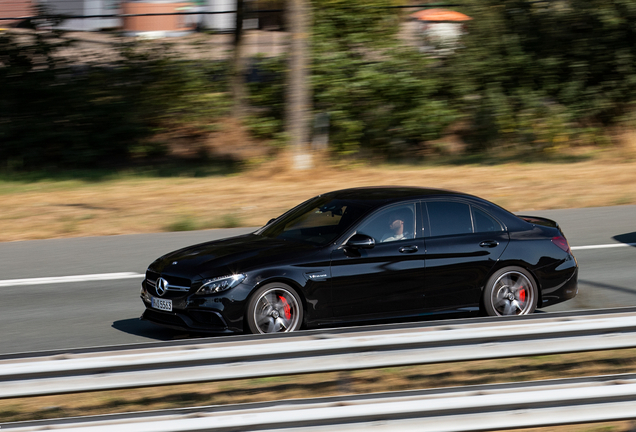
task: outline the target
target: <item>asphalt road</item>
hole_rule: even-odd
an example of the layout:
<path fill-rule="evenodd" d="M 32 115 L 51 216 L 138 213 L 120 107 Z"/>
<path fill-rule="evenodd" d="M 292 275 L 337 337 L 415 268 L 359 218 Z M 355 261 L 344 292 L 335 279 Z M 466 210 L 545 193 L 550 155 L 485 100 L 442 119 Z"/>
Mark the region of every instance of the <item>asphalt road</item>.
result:
<path fill-rule="evenodd" d="M 0 354 L 136 343 L 184 338 L 189 335 L 159 327 L 138 320 L 143 308 L 138 296 L 143 273 L 150 262 L 164 253 L 187 245 L 252 231 L 248 228 L 189 232 L 46 240 L 0 243 Z M 579 295 L 571 301 L 545 309 L 544 312 L 636 306 L 636 247 L 626 245 L 636 242 L 636 206 L 613 207 L 543 211 L 528 211 L 520 213 L 552 218 L 560 223 L 580 264 Z M 23 279 L 117 273 L 132 272 L 128 279 L 86 281 L 76 282 L 48 280 L 36 285 L 19 285 Z M 599 245 L 623 246 L 591 249 L 583 247 Z"/>

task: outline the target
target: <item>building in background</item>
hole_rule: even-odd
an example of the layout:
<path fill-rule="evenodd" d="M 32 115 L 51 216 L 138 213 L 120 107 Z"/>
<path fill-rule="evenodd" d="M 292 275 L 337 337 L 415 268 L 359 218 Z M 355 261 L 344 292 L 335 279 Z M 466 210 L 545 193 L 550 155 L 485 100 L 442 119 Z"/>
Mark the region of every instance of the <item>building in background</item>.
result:
<path fill-rule="evenodd" d="M 217 13 L 220 12 L 236 11 L 237 4 L 237 0 L 205 0 L 201 6 L 205 10 L 211 12 L 218 12 L 214 14 L 207 14 L 202 16 L 203 26 L 206 29 L 222 32 L 227 31 L 231 31 L 235 28 L 236 14 L 234 13 Z"/>
<path fill-rule="evenodd" d="M 226 32 L 234 30 L 236 17 L 235 11 L 237 4 L 236 0 L 73 0 L 0 0 L 0 18 L 26 17 L 36 15 L 36 6 L 42 6 L 47 13 L 71 16 L 101 16 L 94 18 L 68 18 L 56 27 L 68 31 L 98 31 L 108 29 L 122 29 L 129 36 L 144 35 L 161 37 L 166 36 L 177 36 L 201 28 L 221 32 Z M 214 12 L 210 14 L 192 15 L 172 15 L 128 17 L 103 17 L 104 15 L 127 14 L 169 14 L 174 12 Z M 23 20 L 0 20 L 0 26 L 16 26 Z"/>
<path fill-rule="evenodd" d="M 0 18 L 11 18 L 16 17 L 31 16 L 34 11 L 32 0 L 0 0 Z M 7 26 L 13 26 L 19 24 L 20 20 L 4 20 L 0 20 L 0 28 Z"/>
<path fill-rule="evenodd" d="M 120 12 L 120 7 L 119 0 L 39 0 L 38 4 L 44 6 L 47 13 L 75 16 L 85 16 L 108 15 L 116 14 Z M 110 28 L 121 27 L 121 18 L 72 18 L 63 21 L 57 28 L 72 31 L 95 31 Z"/>
<path fill-rule="evenodd" d="M 142 15 L 140 16 L 123 17 L 123 29 L 125 36 L 138 36 L 158 38 L 172 36 L 181 36 L 193 31 L 196 27 L 196 15 L 169 15 L 173 13 L 193 12 L 195 7 L 193 3 L 173 0 L 135 0 L 122 2 L 122 14 Z M 145 14 L 164 14 L 166 15 L 146 16 L 142 16 Z"/>
<path fill-rule="evenodd" d="M 461 37 L 465 33 L 463 22 L 473 19 L 462 13 L 450 10 L 438 8 L 433 8 L 416 12 L 410 15 L 412 17 L 418 20 L 420 24 L 420 30 L 422 37 L 422 51 L 440 54 L 445 54 L 452 53 L 458 45 Z"/>

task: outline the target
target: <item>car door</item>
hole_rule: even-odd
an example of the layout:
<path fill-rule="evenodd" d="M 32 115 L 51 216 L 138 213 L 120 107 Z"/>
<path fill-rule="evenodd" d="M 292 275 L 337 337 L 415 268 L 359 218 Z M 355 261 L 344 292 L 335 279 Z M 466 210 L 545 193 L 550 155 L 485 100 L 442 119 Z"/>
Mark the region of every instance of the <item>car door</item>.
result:
<path fill-rule="evenodd" d="M 424 278 L 424 244 L 422 236 L 418 232 L 418 216 L 415 202 L 405 204 L 395 205 L 379 210 L 362 221 L 355 230 L 355 233 L 368 235 L 375 239 L 375 246 L 371 249 L 353 249 L 343 246 L 333 251 L 331 256 L 332 296 L 334 319 L 370 319 L 408 315 L 409 311 L 421 307 Z M 403 236 L 397 235 L 390 229 L 393 222 L 389 220 L 396 212 L 403 212 L 404 223 Z"/>
<path fill-rule="evenodd" d="M 496 262 L 507 246 L 509 237 L 504 225 L 493 217 L 484 209 L 470 202 L 446 199 L 448 200 L 430 200 L 423 203 L 426 249 L 425 264 L 426 268 L 425 307 L 429 310 L 439 310 L 464 308 L 473 309 L 479 306 L 482 287 Z"/>

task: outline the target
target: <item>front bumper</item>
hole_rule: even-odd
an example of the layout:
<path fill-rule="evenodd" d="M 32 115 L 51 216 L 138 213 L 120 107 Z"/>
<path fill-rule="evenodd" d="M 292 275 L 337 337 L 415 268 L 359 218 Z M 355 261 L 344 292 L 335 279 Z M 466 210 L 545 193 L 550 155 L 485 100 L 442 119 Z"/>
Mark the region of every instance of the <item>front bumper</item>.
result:
<path fill-rule="evenodd" d="M 169 298 L 172 302 L 173 310 L 169 312 L 151 307 L 151 296 L 157 297 L 152 285 L 148 285 L 144 279 L 140 296 L 146 309 L 140 318 L 170 328 L 189 331 L 204 332 L 218 334 L 243 333 L 243 312 L 245 299 L 249 291 L 249 287 L 241 286 L 215 295 L 205 296 L 197 296 L 190 292 L 185 294 L 170 292 L 162 298 Z"/>
<path fill-rule="evenodd" d="M 244 329 L 228 326 L 222 315 L 214 311 L 194 310 L 185 313 L 160 311 L 147 306 L 146 310 L 142 314 L 141 319 L 146 320 L 165 327 L 181 330 L 193 331 L 210 333 L 227 334 L 240 333 Z"/>

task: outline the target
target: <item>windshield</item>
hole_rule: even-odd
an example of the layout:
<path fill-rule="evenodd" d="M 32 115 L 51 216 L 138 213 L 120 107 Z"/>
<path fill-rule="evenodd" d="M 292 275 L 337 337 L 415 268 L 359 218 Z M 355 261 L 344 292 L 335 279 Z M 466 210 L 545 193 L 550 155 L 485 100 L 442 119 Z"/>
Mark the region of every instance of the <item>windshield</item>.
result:
<path fill-rule="evenodd" d="M 255 233 L 264 237 L 300 241 L 320 245 L 328 244 L 333 241 L 344 232 L 368 210 L 369 206 L 358 201 L 334 199 L 328 196 L 321 196 L 310 200 L 285 213 L 270 224 L 262 228 Z"/>

